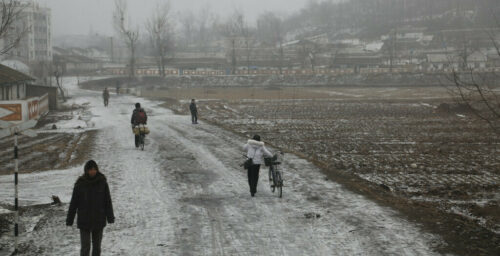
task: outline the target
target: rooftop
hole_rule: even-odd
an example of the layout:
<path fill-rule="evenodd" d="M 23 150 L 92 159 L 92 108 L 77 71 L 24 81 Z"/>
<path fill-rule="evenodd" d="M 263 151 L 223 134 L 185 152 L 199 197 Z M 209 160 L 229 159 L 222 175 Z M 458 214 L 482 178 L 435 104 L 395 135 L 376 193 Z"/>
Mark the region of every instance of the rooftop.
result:
<path fill-rule="evenodd" d="M 13 84 L 28 81 L 33 81 L 36 80 L 32 77 L 28 75 L 8 67 L 4 65 L 0 64 L 0 86 Z"/>

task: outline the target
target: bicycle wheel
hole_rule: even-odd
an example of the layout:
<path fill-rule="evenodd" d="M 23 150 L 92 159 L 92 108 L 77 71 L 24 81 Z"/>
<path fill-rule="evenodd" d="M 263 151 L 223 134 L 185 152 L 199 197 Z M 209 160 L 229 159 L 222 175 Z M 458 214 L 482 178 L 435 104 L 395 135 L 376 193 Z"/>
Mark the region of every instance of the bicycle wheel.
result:
<path fill-rule="evenodd" d="M 275 177 L 276 175 L 276 181 L 277 185 L 276 186 L 278 190 L 279 196 L 281 199 L 282 197 L 282 191 L 283 183 L 282 179 L 281 174 L 280 172 L 276 172 Z"/>
<path fill-rule="evenodd" d="M 274 167 L 270 166 L 269 171 L 269 184 L 272 192 L 274 193 L 275 189 L 273 175 L 273 168 Z"/>
<path fill-rule="evenodd" d="M 140 136 L 140 144 L 141 150 L 144 150 L 144 146 L 145 142 L 144 144 L 145 136 L 146 135 L 142 134 Z"/>
<path fill-rule="evenodd" d="M 279 170 L 278 172 L 277 168 L 273 168 L 273 173 L 272 171 L 273 177 L 273 191 L 274 193 L 276 189 L 279 188 L 279 176 L 278 178 Z"/>

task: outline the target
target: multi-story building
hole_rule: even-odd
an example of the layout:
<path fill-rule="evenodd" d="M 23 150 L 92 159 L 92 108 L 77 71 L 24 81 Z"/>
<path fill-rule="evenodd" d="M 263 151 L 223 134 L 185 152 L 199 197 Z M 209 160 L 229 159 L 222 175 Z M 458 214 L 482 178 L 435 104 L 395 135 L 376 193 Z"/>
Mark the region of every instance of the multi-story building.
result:
<path fill-rule="evenodd" d="M 16 18 L 12 25 L 12 30 L 19 34 L 23 34 L 17 47 L 13 48 L 6 54 L 1 59 L 16 59 L 24 62 L 27 64 L 31 64 L 43 62 L 48 62 L 52 61 L 52 34 L 51 30 L 52 26 L 51 21 L 51 9 L 40 7 L 39 4 L 32 0 L 18 1 L 14 3 L 22 10 Z M 13 40 L 10 38 L 5 38 L 4 40 Z M 3 42 L 4 45 L 9 42 Z"/>

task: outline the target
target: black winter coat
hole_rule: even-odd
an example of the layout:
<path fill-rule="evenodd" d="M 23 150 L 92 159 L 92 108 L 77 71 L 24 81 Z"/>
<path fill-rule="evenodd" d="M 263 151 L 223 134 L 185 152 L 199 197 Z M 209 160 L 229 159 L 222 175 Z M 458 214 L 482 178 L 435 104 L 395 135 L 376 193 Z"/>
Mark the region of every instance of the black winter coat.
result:
<path fill-rule="evenodd" d="M 114 215 L 110 193 L 106 178 L 102 173 L 98 172 L 94 178 L 90 178 L 85 175 L 81 176 L 76 182 L 74 188 L 66 220 L 66 225 L 71 226 L 73 223 L 76 212 L 77 214 L 77 228 L 82 229 L 91 230 L 104 228 L 106 225 L 106 219 L 108 223 L 114 223 Z"/>
<path fill-rule="evenodd" d="M 197 114 L 197 107 L 195 103 L 190 103 L 190 106 L 189 106 L 191 114 Z"/>
<path fill-rule="evenodd" d="M 131 118 L 131 124 L 136 125 L 141 123 L 146 124 L 147 124 L 147 115 L 144 109 L 143 108 L 137 109 L 138 108 L 134 109 Z M 144 112 L 145 116 L 145 118 L 144 122 L 139 122 L 138 117 L 137 119 L 138 112 Z"/>

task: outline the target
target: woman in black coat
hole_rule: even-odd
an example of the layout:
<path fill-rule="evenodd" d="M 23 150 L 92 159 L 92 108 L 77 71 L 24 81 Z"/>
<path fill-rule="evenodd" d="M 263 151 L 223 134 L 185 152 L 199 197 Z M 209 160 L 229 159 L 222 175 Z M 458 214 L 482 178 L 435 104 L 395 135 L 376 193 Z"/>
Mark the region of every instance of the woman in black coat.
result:
<path fill-rule="evenodd" d="M 103 230 L 106 225 L 106 221 L 109 223 L 114 223 L 114 216 L 111 198 L 108 184 L 104 175 L 100 173 L 96 161 L 90 160 L 84 165 L 84 175 L 80 176 L 76 182 L 74 187 L 66 221 L 66 226 L 72 226 L 74 218 L 77 213 L 77 226 L 80 230 L 81 240 L 81 255 L 89 256 L 90 250 L 90 244 L 92 239 L 92 256 L 100 255 Z"/>

